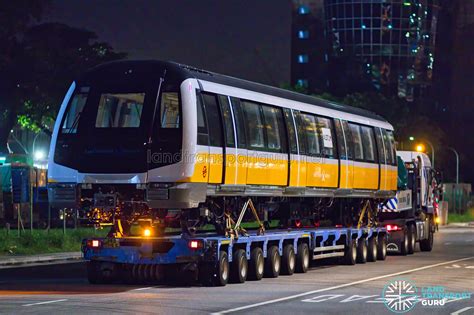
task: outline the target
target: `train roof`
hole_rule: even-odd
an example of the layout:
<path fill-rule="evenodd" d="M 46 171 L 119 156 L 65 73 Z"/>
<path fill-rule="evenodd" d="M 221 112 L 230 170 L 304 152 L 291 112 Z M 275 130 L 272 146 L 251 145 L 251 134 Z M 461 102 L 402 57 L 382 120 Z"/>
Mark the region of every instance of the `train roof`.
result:
<path fill-rule="evenodd" d="M 156 74 L 155 70 L 163 69 L 164 66 L 169 70 L 171 70 L 182 79 L 193 78 L 212 82 L 274 96 L 300 102 L 314 105 L 334 110 L 361 116 L 385 122 L 388 122 L 383 117 L 367 110 L 351 106 L 341 104 L 329 101 L 316 97 L 295 92 L 242 79 L 220 74 L 190 66 L 170 61 L 146 60 L 125 60 L 121 61 L 115 61 L 102 64 L 88 71 L 88 75 L 104 68 L 142 67 L 148 69 Z"/>

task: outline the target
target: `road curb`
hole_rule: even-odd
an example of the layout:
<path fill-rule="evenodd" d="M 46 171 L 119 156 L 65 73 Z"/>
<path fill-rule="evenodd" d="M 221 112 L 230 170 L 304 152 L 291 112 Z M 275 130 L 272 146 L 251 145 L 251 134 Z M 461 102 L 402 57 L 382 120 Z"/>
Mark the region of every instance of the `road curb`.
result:
<path fill-rule="evenodd" d="M 42 255 L 34 255 L 15 257 L 0 257 L 0 268 L 18 266 L 30 265 L 34 264 L 49 263 L 54 262 L 82 260 L 82 252 L 72 252 L 70 253 L 61 253 Z"/>

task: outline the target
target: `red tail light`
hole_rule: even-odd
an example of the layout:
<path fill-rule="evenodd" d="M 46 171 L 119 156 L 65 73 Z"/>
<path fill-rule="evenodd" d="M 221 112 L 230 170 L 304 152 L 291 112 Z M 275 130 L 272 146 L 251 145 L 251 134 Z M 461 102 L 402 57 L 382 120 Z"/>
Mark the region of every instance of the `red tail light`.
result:
<path fill-rule="evenodd" d="M 397 225 L 386 225 L 387 232 L 388 231 L 395 231 L 402 230 L 400 229 L 402 228 Z"/>
<path fill-rule="evenodd" d="M 298 228 L 300 228 L 302 225 L 301 221 L 299 220 L 295 220 L 295 226 Z"/>
<path fill-rule="evenodd" d="M 340 224 L 336 224 L 335 227 L 338 228 L 342 228 L 342 225 Z"/>
<path fill-rule="evenodd" d="M 91 240 L 87 240 L 87 247 L 93 248 L 97 248 L 101 247 L 102 243 L 100 240 L 97 240 L 93 239 Z"/>
<path fill-rule="evenodd" d="M 202 249 L 203 247 L 203 241 L 201 240 L 190 240 L 188 243 L 188 247 L 191 249 L 195 250 Z"/>

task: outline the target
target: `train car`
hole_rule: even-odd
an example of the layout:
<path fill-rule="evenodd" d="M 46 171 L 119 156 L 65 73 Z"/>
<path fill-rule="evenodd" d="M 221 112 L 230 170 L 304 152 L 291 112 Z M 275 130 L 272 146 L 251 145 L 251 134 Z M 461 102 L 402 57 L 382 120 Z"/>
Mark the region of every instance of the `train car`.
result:
<path fill-rule="evenodd" d="M 256 212 L 267 222 L 278 218 L 280 227 L 308 225 L 314 226 L 333 225 L 354 226 L 361 223 L 361 218 L 367 207 L 375 209 L 377 204 L 394 196 L 397 188 L 397 162 L 392 125 L 381 117 L 368 111 L 171 62 L 153 61 L 117 61 L 95 67 L 73 82 L 66 95 L 59 111 L 51 142 L 48 171 L 48 194 L 51 207 L 88 209 L 92 221 L 114 224 L 113 234 L 130 235 L 133 223 L 146 219 L 150 227 L 158 229 L 164 225 L 181 227 L 186 234 L 205 224 L 212 224 L 220 231 L 224 231 L 229 217 L 237 217 L 250 197 L 256 206 Z"/>

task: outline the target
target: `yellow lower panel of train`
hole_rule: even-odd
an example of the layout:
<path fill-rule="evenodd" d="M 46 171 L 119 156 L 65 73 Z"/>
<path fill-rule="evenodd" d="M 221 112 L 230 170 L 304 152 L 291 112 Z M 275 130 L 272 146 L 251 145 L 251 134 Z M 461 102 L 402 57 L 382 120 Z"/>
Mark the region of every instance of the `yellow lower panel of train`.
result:
<path fill-rule="evenodd" d="M 339 168 L 337 163 L 311 162 L 306 162 L 306 180 L 306 185 L 312 187 L 334 188 L 337 187 L 338 181 L 338 168 Z"/>
<path fill-rule="evenodd" d="M 247 178 L 246 183 L 252 185 L 258 185 L 285 186 L 287 185 L 288 171 L 288 160 L 278 159 L 270 156 L 266 156 L 262 154 L 263 155 L 249 156 L 247 158 Z"/>
<path fill-rule="evenodd" d="M 367 167 L 354 165 L 354 168 L 353 175 L 354 173 L 353 186 L 354 189 L 369 189 L 373 190 L 378 189 L 379 177 L 379 173 L 378 164 L 374 164 L 373 167 Z"/>

